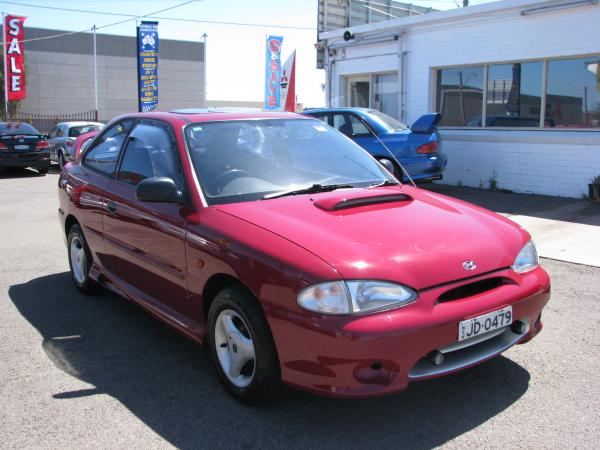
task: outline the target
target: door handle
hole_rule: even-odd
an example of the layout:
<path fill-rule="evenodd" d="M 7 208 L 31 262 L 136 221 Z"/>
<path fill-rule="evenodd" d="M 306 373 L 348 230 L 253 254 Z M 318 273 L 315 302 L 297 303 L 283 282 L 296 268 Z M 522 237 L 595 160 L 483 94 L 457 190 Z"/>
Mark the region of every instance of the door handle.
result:
<path fill-rule="evenodd" d="M 116 213 L 117 207 L 117 206 L 116 202 L 112 201 L 110 201 L 105 204 L 106 211 L 112 214 Z"/>

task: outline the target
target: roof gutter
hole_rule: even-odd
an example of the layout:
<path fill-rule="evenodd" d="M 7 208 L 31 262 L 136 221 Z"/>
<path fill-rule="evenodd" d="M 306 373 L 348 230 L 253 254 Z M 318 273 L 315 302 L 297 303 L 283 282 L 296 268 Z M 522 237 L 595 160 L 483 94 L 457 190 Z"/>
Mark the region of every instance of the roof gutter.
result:
<path fill-rule="evenodd" d="M 404 29 L 415 26 L 435 24 L 441 22 L 451 22 L 466 18 L 475 18 L 479 16 L 510 10 L 520 10 L 520 14 L 529 10 L 549 10 L 587 4 L 595 4 L 599 0 L 578 0 L 566 2 L 558 2 L 554 0 L 533 0 L 525 2 L 521 0 L 504 0 L 469 7 L 443 11 L 438 11 L 422 15 L 405 17 L 351 27 L 318 33 L 318 40 L 327 40 L 343 38 L 344 32 L 348 31 L 352 34 L 375 34 L 387 31 Z"/>

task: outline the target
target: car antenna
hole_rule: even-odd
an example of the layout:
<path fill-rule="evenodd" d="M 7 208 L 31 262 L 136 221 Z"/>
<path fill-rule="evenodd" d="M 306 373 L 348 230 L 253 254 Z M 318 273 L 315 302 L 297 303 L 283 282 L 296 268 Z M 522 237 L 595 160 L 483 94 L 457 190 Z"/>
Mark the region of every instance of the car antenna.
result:
<path fill-rule="evenodd" d="M 413 186 L 416 188 L 417 186 L 416 184 L 408 172 L 394 155 L 391 151 L 377 135 L 366 121 L 361 121 L 366 127 L 369 131 L 378 141 L 385 149 L 400 168 L 406 175 Z"/>

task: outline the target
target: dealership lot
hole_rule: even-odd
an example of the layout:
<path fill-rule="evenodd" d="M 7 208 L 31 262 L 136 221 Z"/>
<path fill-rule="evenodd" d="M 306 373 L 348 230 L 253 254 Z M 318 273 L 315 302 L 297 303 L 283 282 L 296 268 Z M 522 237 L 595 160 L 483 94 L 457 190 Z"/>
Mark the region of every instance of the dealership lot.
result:
<path fill-rule="evenodd" d="M 254 409 L 238 405 L 220 386 L 206 350 L 198 348 L 116 295 L 105 293 L 93 298 L 80 295 L 70 283 L 66 255 L 57 220 L 57 173 L 38 178 L 33 171 L 0 172 L 0 232 L 2 236 L 0 270 L 0 400 L 0 441 L 8 447 L 177 447 L 274 448 L 343 447 L 426 448 L 442 445 L 452 448 L 471 446 L 499 447 L 592 448 L 600 447 L 600 388 L 595 381 L 600 370 L 600 323 L 599 268 L 547 260 L 542 263 L 553 278 L 553 298 L 544 312 L 545 330 L 528 345 L 516 347 L 489 363 L 451 377 L 415 384 L 404 394 L 361 401 L 333 400 L 293 391 L 283 403 L 266 408 Z"/>

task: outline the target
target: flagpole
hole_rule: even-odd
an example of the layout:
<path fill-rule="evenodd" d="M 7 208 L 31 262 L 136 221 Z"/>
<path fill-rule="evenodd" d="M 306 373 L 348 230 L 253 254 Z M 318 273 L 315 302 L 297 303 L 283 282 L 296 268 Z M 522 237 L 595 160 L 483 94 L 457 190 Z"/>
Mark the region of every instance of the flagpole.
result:
<path fill-rule="evenodd" d="M 93 30 L 93 53 L 94 75 L 94 102 L 95 116 L 96 114 L 95 120 L 98 121 L 98 90 L 97 67 L 97 50 L 96 31 L 96 27 L 94 23 Z"/>
<path fill-rule="evenodd" d="M 5 114 L 5 118 L 7 122 L 9 120 L 8 99 L 8 76 L 7 78 L 8 72 L 7 68 L 6 47 L 7 44 L 6 39 L 6 29 L 5 14 L 3 11 L 2 16 L 2 26 L 3 34 L 2 38 L 3 42 L 3 58 L 4 80 L 4 94 Z"/>

